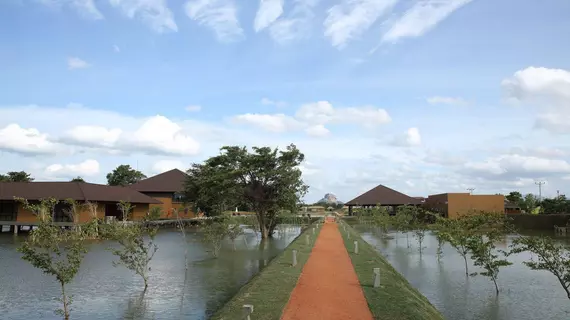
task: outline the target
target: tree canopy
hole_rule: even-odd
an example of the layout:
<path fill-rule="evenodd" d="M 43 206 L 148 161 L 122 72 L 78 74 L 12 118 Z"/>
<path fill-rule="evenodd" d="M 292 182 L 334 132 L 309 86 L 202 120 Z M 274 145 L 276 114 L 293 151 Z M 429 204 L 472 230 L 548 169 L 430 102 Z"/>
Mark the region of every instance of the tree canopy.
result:
<path fill-rule="evenodd" d="M 134 169 L 129 165 L 120 165 L 115 169 L 106 175 L 107 180 L 109 185 L 114 186 L 125 186 L 133 184 L 141 180 L 146 178 L 146 175 L 139 171 Z"/>
<path fill-rule="evenodd" d="M 85 182 L 85 181 L 82 177 L 78 176 L 74 178 L 70 181 L 73 182 Z"/>
<path fill-rule="evenodd" d="M 201 164 L 193 164 L 188 171 L 188 178 L 185 185 L 185 194 L 187 201 L 192 202 L 195 207 L 203 210 L 209 215 L 216 215 L 221 213 L 227 208 L 232 208 L 236 206 L 245 205 L 255 212 L 259 222 L 261 234 L 264 238 L 271 235 L 277 223 L 277 213 L 282 209 L 296 211 L 298 201 L 308 192 L 308 186 L 303 182 L 299 166 L 304 159 L 304 155 L 299 151 L 295 145 L 291 144 L 283 151 L 266 147 L 253 147 L 250 153 L 246 147 L 232 146 L 221 147 L 221 154 L 210 158 Z"/>
<path fill-rule="evenodd" d="M 24 171 L 15 172 L 17 171 L 12 171 L 7 173 L 6 175 L 0 173 L 0 182 L 30 182 L 34 180 L 34 178 L 30 177 L 32 176 Z"/>

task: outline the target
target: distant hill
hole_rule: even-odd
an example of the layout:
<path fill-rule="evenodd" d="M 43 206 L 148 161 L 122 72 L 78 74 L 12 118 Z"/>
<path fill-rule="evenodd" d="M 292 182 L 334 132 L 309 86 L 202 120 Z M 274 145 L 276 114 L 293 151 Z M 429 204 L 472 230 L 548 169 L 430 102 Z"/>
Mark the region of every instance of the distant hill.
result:
<path fill-rule="evenodd" d="M 335 195 L 331 193 L 326 193 L 323 198 L 318 201 L 317 204 L 324 205 L 341 205 L 344 203 L 340 201 L 339 201 Z"/>

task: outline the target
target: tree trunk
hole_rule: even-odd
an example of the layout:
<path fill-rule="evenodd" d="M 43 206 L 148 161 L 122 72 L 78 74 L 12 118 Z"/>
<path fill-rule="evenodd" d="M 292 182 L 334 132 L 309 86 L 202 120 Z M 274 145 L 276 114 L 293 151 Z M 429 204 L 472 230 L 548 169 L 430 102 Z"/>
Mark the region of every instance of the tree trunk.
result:
<path fill-rule="evenodd" d="M 63 283 L 61 283 L 62 294 L 63 306 L 64 316 L 64 320 L 69 320 L 69 319 L 68 300 L 65 291 L 65 284 Z"/>
<path fill-rule="evenodd" d="M 498 296 L 499 292 L 499 289 L 495 278 L 492 278 L 493 281 L 496 289 L 496 293 Z"/>
<path fill-rule="evenodd" d="M 260 225 L 260 230 L 261 228 L 260 232 L 261 230 L 262 239 L 267 239 L 269 236 L 269 231 L 268 227 L 264 224 Z"/>
<path fill-rule="evenodd" d="M 463 255 L 465 266 L 465 270 L 466 276 L 470 275 L 468 273 L 468 268 L 466 255 Z"/>

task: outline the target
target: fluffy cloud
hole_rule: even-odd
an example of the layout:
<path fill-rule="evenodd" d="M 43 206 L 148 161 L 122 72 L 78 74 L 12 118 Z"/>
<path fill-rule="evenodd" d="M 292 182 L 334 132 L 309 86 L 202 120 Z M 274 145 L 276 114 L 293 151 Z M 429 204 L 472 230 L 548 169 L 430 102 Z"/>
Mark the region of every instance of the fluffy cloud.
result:
<path fill-rule="evenodd" d="M 213 30 L 218 40 L 224 42 L 230 42 L 242 39 L 244 34 L 237 17 L 237 9 L 233 0 L 191 0 L 186 3 L 185 8 L 187 16 L 201 25 L 207 26 Z"/>
<path fill-rule="evenodd" d="M 172 11 L 168 8 L 166 0 L 108 0 L 113 7 L 120 9 L 124 15 L 131 19 L 137 18 L 141 20 L 151 28 L 154 32 L 162 33 L 172 31 L 177 32 L 178 28 L 173 15 Z"/>
<path fill-rule="evenodd" d="M 182 161 L 178 160 L 160 160 L 153 164 L 152 169 L 152 173 L 154 174 L 158 174 L 174 169 L 178 169 L 183 171 L 187 170 L 189 166 L 188 165 L 184 165 Z"/>
<path fill-rule="evenodd" d="M 536 128 L 543 129 L 556 134 L 566 134 L 570 133 L 570 71 L 559 69 L 550 69 L 542 67 L 529 67 L 522 70 L 517 71 L 510 77 L 503 80 L 501 84 L 507 101 L 519 104 L 528 104 L 537 106 L 540 113 L 537 117 L 535 123 Z"/>
<path fill-rule="evenodd" d="M 319 102 L 305 104 L 300 107 L 293 116 L 282 114 L 246 114 L 235 116 L 233 119 L 234 123 L 248 124 L 273 132 L 282 132 L 293 131 L 303 129 L 310 135 L 317 136 L 324 136 L 330 132 L 324 125 L 331 124 L 350 124 L 361 125 L 367 127 L 373 127 L 385 124 L 392 121 L 386 110 L 371 106 L 340 108 L 333 107 L 331 103 L 326 101 L 317 101 Z"/>
<path fill-rule="evenodd" d="M 23 128 L 16 124 L 10 124 L 0 130 L 0 149 L 9 152 L 19 153 L 25 155 L 31 155 L 52 154 L 58 151 L 57 145 L 50 141 L 47 134 L 40 133 L 40 131 L 34 128 Z"/>
<path fill-rule="evenodd" d="M 382 36 L 382 41 L 387 42 L 394 42 L 402 38 L 411 37 L 417 37 L 421 36 L 432 29 L 456 10 L 472 1 L 473 0 L 426 0 L 417 2 L 392 24 L 391 28 Z"/>
<path fill-rule="evenodd" d="M 68 59 L 68 68 L 71 70 L 78 69 L 82 69 L 91 67 L 91 65 L 85 61 L 79 58 L 75 57 L 71 57 L 69 58 Z"/>
<path fill-rule="evenodd" d="M 516 154 L 510 154 L 491 158 L 481 162 L 469 162 L 465 164 L 465 168 L 479 174 L 484 174 L 501 177 L 508 176 L 516 178 L 542 178 L 546 176 L 565 174 L 570 173 L 570 163 L 564 160 L 552 159 L 529 156 L 523 156 Z"/>
<path fill-rule="evenodd" d="M 95 5 L 95 0 L 39 0 L 40 3 L 56 8 L 65 5 L 74 8 L 83 18 L 91 20 L 99 20 L 105 18 Z"/>
<path fill-rule="evenodd" d="M 337 4 L 330 8 L 324 23 L 325 30 L 324 35 L 330 39 L 332 45 L 339 48 L 343 47 L 351 40 L 358 37 L 372 26 L 378 18 L 387 13 L 398 1 L 394 0 L 342 0 L 340 4 Z"/>
<path fill-rule="evenodd" d="M 88 159 L 78 164 L 53 164 L 46 167 L 45 173 L 48 177 L 52 177 L 56 179 L 61 178 L 72 178 L 77 176 L 86 177 L 90 177 L 99 174 L 100 170 L 100 166 L 98 161 L 92 159 Z"/>
<path fill-rule="evenodd" d="M 290 43 L 296 40 L 308 37 L 310 34 L 310 29 L 311 21 L 314 17 L 313 9 L 318 4 L 319 0 L 304 0 L 302 1 L 296 0 L 292 9 L 286 16 L 282 16 L 273 23 L 269 29 L 272 39 L 277 43 L 282 45 Z"/>
<path fill-rule="evenodd" d="M 403 135 L 397 136 L 394 140 L 392 144 L 396 146 L 400 146 L 411 147 L 420 146 L 421 144 L 421 136 L 418 128 L 412 127 L 414 128 L 409 128 Z"/>
<path fill-rule="evenodd" d="M 444 104 L 445 105 L 454 105 L 459 106 L 466 105 L 467 103 L 463 98 L 457 97 L 434 96 L 433 96 L 426 99 L 427 102 L 432 105 Z"/>
<path fill-rule="evenodd" d="M 254 21 L 254 31 L 258 32 L 268 27 L 279 18 L 283 12 L 283 4 L 284 0 L 260 0 L 260 4 Z"/>

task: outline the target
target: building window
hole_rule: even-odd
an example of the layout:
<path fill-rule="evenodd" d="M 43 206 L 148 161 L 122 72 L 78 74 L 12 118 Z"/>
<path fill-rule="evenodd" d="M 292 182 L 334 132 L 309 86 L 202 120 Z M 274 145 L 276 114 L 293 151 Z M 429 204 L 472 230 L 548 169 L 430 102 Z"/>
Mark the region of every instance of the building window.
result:
<path fill-rule="evenodd" d="M 71 216 L 71 207 L 68 203 L 61 203 L 56 204 L 54 208 L 53 217 L 53 221 L 56 222 L 73 222 L 73 218 Z"/>
<path fill-rule="evenodd" d="M 174 193 L 172 199 L 172 201 L 176 203 L 180 203 L 184 202 L 185 198 L 184 194 L 178 193 Z"/>
<path fill-rule="evenodd" d="M 15 202 L 13 201 L 0 201 L 0 221 L 15 221 L 17 216 L 17 206 Z"/>

